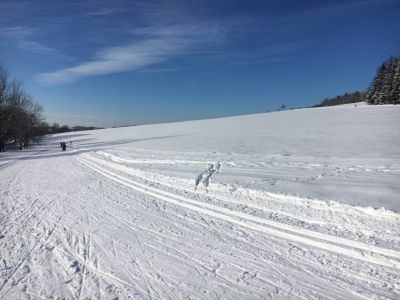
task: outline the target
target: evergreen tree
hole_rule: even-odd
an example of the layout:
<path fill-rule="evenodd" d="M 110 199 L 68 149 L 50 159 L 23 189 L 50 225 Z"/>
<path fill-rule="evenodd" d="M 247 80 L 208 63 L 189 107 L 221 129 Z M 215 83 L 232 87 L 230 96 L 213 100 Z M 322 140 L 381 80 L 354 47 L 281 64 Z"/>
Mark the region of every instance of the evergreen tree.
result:
<path fill-rule="evenodd" d="M 400 104 L 400 57 L 392 57 L 387 60 L 378 68 L 377 73 L 374 79 L 371 83 L 367 93 L 366 99 L 369 104 Z"/>

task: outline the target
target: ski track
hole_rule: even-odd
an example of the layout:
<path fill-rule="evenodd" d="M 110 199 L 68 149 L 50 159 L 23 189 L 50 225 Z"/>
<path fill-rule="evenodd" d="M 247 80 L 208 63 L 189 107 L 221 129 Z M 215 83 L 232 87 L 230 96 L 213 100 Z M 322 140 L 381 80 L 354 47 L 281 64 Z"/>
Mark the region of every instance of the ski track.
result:
<path fill-rule="evenodd" d="M 99 163 L 104 167 L 108 167 L 114 171 L 122 171 L 126 174 L 138 175 L 134 170 L 132 173 L 132 169 L 126 167 L 113 164 L 94 158 L 95 157 L 85 156 L 93 162 Z M 283 229 L 287 230 L 291 230 L 294 228 L 283 224 L 274 222 L 270 222 L 253 216 L 246 215 L 240 212 L 230 211 L 223 208 L 216 208 L 220 210 L 221 209 L 229 214 L 235 214 L 240 217 L 250 218 L 254 221 L 268 224 L 274 226 L 283 226 Z M 231 196 L 228 200 L 220 197 L 221 201 L 225 201 L 224 206 L 228 203 L 233 203 L 237 204 L 248 205 L 253 208 L 268 211 L 266 212 L 278 213 L 278 211 L 267 210 L 259 206 L 233 200 Z M 303 234 L 313 237 L 318 237 L 323 239 L 329 236 L 327 235 L 322 235 L 317 232 L 313 231 L 308 231 L 301 228 L 295 229 L 295 230 Z M 189 190 L 183 188 L 182 185 L 176 185 L 166 184 L 162 181 L 156 181 L 168 187 L 175 187 L 175 193 L 178 186 L 186 192 Z M 154 179 L 150 177 L 143 177 L 143 175 L 139 175 L 141 179 L 146 178 L 145 182 L 147 185 L 151 182 L 153 187 Z M 398 258 L 400 258 L 399 252 L 395 251 L 390 251 L 390 249 L 387 253 L 385 249 L 385 253 L 381 253 L 384 254 L 392 253 L 388 255 L 393 255 Z M 302 221 L 307 220 L 304 218 L 302 218 L 293 214 L 286 214 L 287 217 L 296 218 Z M 375 247 L 370 245 L 360 245 L 360 247 L 365 250 L 369 250 Z M 212 209 L 216 207 L 206 203 L 202 205 L 204 205 Z M 353 242 L 353 246 L 357 247 L 357 242 Z M 173 197 L 179 197 L 179 195 L 172 194 Z M 345 239 L 344 243 L 351 242 Z M 292 196 L 290 200 L 296 200 Z M 309 207 L 310 203 L 304 203 Z M 332 223 L 332 219 L 329 222 L 330 226 Z M 398 216 L 395 222 L 399 221 Z M 340 240 L 340 237 L 336 237 L 336 239 Z M 378 253 L 380 251 L 378 247 L 377 249 Z M 212 169 L 211 165 L 208 169 Z"/>
<path fill-rule="evenodd" d="M 400 268 L 400 261 L 389 259 L 379 259 L 362 252 L 360 253 L 347 248 L 346 246 L 360 249 L 366 251 L 393 257 L 399 259 L 400 257 L 400 252 L 381 248 L 335 237 L 319 234 L 315 232 L 310 232 L 306 230 L 298 229 L 273 222 L 269 222 L 255 217 L 238 212 L 231 211 L 227 209 L 204 203 L 187 199 L 177 195 L 150 187 L 127 179 L 81 159 L 76 159 L 90 168 L 107 177 L 117 182 L 125 185 L 135 190 L 158 198 L 159 199 L 218 218 L 252 229 L 257 230 L 273 235 L 327 250 L 350 256 L 357 259 L 365 260 L 369 262 L 379 264 L 390 267 Z M 247 223 L 233 218 L 238 217 L 245 220 L 272 226 L 281 230 L 280 232 L 273 228 L 267 228 L 254 224 Z M 301 234 L 310 237 L 318 238 L 324 241 L 323 243 L 310 239 L 306 239 L 300 236 Z M 330 242 L 345 246 L 345 247 L 337 246 L 333 244 L 327 244 Z M 286 233 L 285 231 L 298 234 L 297 236 Z"/>
<path fill-rule="evenodd" d="M 48 159 L 27 159 L 4 166 L 11 175 L 0 179 L 0 299 L 46 299 L 51 297 L 70 299 L 116 298 L 159 299 L 193 298 L 212 299 L 254 299 L 277 298 L 310 299 L 353 299 L 378 298 L 397 299 L 400 292 L 400 258 L 398 232 L 399 214 L 387 211 L 377 214 L 366 209 L 337 204 L 329 204 L 293 196 L 257 192 L 244 187 L 233 188 L 219 183 L 212 178 L 221 172 L 221 166 L 235 165 L 231 162 L 172 159 L 124 159 L 101 151 L 79 154 L 74 152 Z M 163 165 L 188 164 L 208 167 L 191 180 L 149 172 L 135 168 L 135 164 L 158 164 Z"/>

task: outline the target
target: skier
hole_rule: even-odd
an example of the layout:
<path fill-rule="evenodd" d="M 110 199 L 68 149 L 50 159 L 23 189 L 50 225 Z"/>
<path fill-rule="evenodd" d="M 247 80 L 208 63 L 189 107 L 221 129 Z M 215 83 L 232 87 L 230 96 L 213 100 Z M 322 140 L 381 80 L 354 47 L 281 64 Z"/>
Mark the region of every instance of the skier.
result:
<path fill-rule="evenodd" d="M 65 141 L 61 141 L 63 142 L 60 142 L 60 144 L 62 151 L 65 151 L 66 149 L 66 145 Z"/>

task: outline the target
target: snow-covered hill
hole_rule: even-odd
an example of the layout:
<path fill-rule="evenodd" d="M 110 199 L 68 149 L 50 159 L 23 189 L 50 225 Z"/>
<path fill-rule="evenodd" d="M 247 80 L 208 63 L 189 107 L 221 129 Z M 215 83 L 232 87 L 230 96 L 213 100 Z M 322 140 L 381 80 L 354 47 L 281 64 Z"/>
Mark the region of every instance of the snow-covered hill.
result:
<path fill-rule="evenodd" d="M 6 299 L 21 298 L 35 298 L 178 299 L 252 299 L 321 298 L 325 299 L 396 298 L 400 296 L 400 130 L 400 106 L 380 106 L 346 105 L 207 120 L 77 132 L 48 137 L 44 143 L 27 152 L 0 157 L 0 296 Z M 60 152 L 59 140 L 67 140 L 67 152 Z"/>
<path fill-rule="evenodd" d="M 220 162 L 224 171 L 213 179 L 215 187 L 218 183 L 231 185 L 235 188 L 245 186 L 249 188 L 319 199 L 373 207 L 383 207 L 400 211 L 399 187 L 400 163 L 400 106 L 367 106 L 359 105 L 348 105 L 262 114 L 207 120 L 90 131 L 78 134 L 73 133 L 56 136 L 55 141 L 61 137 L 73 142 L 73 150 L 101 150 L 120 158 L 134 161 L 136 166 L 141 161 L 151 157 L 157 160 L 171 160 L 170 164 L 160 164 L 151 159 L 139 167 L 169 176 L 178 175 L 187 179 L 193 184 L 193 178 L 211 163 Z M 195 164 L 187 164 L 192 160 Z"/>

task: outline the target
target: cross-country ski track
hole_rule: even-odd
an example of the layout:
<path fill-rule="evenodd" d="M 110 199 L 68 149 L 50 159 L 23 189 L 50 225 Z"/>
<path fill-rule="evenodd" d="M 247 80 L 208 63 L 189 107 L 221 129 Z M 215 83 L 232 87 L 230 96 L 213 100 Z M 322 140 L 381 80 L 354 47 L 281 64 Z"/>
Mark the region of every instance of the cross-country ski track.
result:
<path fill-rule="evenodd" d="M 268 139 L 277 141 L 278 153 L 262 152 L 266 145 L 261 137 L 267 126 L 251 131 L 245 126 L 255 127 L 254 119 L 269 120 L 274 114 L 237 118 L 228 128 L 239 122 L 237 129 L 229 131 L 230 136 L 224 140 L 227 129 L 214 132 L 232 119 L 188 122 L 183 126 L 178 124 L 145 126 L 70 134 L 71 145 L 67 135 L 49 137 L 42 144 L 24 152 L 9 152 L 0 158 L 0 299 L 400 299 L 400 215 L 395 202 L 400 175 L 400 165 L 396 155 L 398 147 L 381 147 L 387 157 L 371 157 L 370 147 L 378 142 L 363 143 L 356 138 L 353 147 L 337 147 L 346 152 L 342 157 L 333 155 L 327 150 L 325 136 L 313 141 L 313 146 L 292 154 L 279 148 L 286 142 L 268 132 Z M 363 114 L 378 115 L 383 108 L 358 110 L 359 120 L 345 108 L 342 113 L 347 120 L 352 120 L 366 130 L 357 133 L 365 138 L 371 131 L 361 120 L 376 121 L 372 127 L 386 131 L 388 121 L 398 122 L 397 114 L 391 119 L 385 115 L 368 119 Z M 291 114 L 287 121 L 306 115 L 307 120 L 314 115 L 325 114 L 321 119 L 338 123 L 336 110 L 320 110 L 279 114 L 279 120 Z M 59 138 L 67 139 L 67 152 L 59 149 Z M 334 123 L 331 127 L 344 140 L 349 133 L 347 129 L 338 133 Z M 210 124 L 210 131 L 203 134 L 205 121 Z M 375 139 L 382 139 L 385 135 L 377 134 Z M 353 151 L 357 152 L 358 157 L 350 157 Z M 294 144 L 292 137 L 286 143 Z M 311 132 L 311 128 L 298 132 Z"/>
<path fill-rule="evenodd" d="M 400 268 L 400 262 L 395 260 L 383 259 L 375 258 L 367 253 L 368 252 L 390 256 L 400 260 L 400 252 L 395 251 L 340 238 L 317 233 L 267 220 L 224 208 L 211 204 L 193 200 L 137 182 L 118 175 L 88 161 L 79 158 L 75 158 L 90 168 L 106 177 L 135 190 L 173 204 L 204 214 L 245 227 L 289 240 L 320 248 L 326 250 L 335 252 L 373 263 Z M 266 228 L 256 224 L 258 223 L 271 226 Z M 357 252 L 350 248 L 354 248 L 365 252 Z M 319 239 L 323 241 L 322 243 L 313 239 Z M 301 236 L 307 236 L 307 239 Z M 343 246 L 336 246 L 338 244 Z"/>
<path fill-rule="evenodd" d="M 271 208 L 244 202 L 240 206 L 235 198 L 205 190 L 196 191 L 194 177 L 191 190 L 182 184 L 172 185 L 173 178 L 163 185 L 162 176 L 156 180 L 150 172 L 147 178 L 141 171 L 87 153 L 79 154 L 72 152 L 61 156 L 56 155 L 44 166 L 40 166 L 41 159 L 26 160 L 9 167 L 16 173 L 8 185 L 8 193 L 2 188 L 2 211 L 1 234 L 2 256 L 11 257 L 12 261 L 2 260 L 0 294 L 4 298 L 18 298 L 22 295 L 33 298 L 41 298 L 60 293 L 66 298 L 127 297 L 162 299 L 177 296 L 207 298 L 246 298 L 285 297 L 302 298 L 319 297 L 336 299 L 360 298 L 378 295 L 394 299 L 399 290 L 398 282 L 400 265 L 399 240 L 387 241 L 386 247 L 370 243 L 361 236 L 356 240 L 326 232 L 323 223 L 309 219 L 309 224 L 317 224 L 315 229 L 300 221 L 303 216 L 277 211 L 271 213 Z M 380 216 L 376 222 L 387 224 L 387 228 L 398 226 L 398 214 L 388 212 L 384 221 Z M 86 184 L 64 193 L 65 186 L 74 185 L 83 180 Z M 271 216 L 284 215 L 286 222 L 277 217 L 273 219 L 263 216 L 266 211 Z M 366 211 L 367 227 L 375 221 Z M 360 235 L 362 224 L 353 223 L 354 229 Z M 299 204 L 300 199 L 287 197 L 285 201 Z M 18 184 L 23 174 L 25 182 L 25 186 Z M 313 203 L 304 199 L 304 206 Z M 38 183 L 44 180 L 48 183 L 44 186 Z M 28 201 L 22 201 L 29 194 Z M 269 197 L 260 193 L 260 197 Z M 332 225 L 335 218 L 332 214 Z"/>

